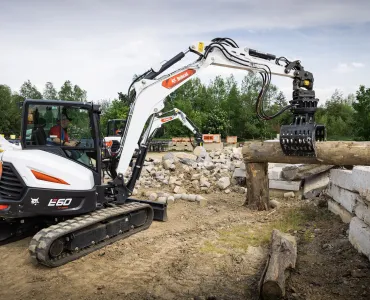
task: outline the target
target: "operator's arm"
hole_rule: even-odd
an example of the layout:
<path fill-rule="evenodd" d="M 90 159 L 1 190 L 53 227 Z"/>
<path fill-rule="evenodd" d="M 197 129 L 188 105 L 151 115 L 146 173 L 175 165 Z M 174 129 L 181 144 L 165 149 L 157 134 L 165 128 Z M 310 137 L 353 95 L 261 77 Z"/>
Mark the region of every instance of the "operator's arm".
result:
<path fill-rule="evenodd" d="M 57 144 L 59 144 L 63 146 L 76 146 L 77 142 L 78 141 L 70 141 L 68 142 L 64 141 L 64 144 L 62 140 L 57 137 L 53 138 L 52 137 L 52 141 Z"/>

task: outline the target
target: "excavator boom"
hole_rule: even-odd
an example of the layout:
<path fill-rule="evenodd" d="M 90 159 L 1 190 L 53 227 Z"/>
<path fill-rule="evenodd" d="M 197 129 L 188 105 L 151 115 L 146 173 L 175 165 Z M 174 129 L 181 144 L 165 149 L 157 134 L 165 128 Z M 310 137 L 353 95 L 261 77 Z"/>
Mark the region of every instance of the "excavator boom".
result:
<path fill-rule="evenodd" d="M 264 120 L 269 120 L 289 109 L 293 112 L 293 124 L 282 126 L 280 142 L 285 155 L 298 155 L 315 156 L 314 144 L 316 139 L 324 139 L 326 131 L 323 126 L 315 126 L 314 115 L 318 101 L 313 90 L 313 78 L 312 73 L 305 71 L 299 61 L 291 62 L 283 56 L 278 58 L 274 55 L 260 52 L 249 48 L 239 48 L 235 42 L 230 39 L 219 38 L 207 43 L 199 42 L 191 45 L 187 51 L 181 52 L 167 62 L 158 70 L 151 69 L 140 76 L 130 85 L 135 89 L 134 95 L 131 99 L 131 105 L 126 127 L 121 142 L 121 157 L 118 165 L 117 172 L 122 177 L 129 165 L 131 157 L 146 121 L 150 116 L 161 111 L 164 107 L 165 98 L 179 88 L 193 77 L 211 65 L 215 66 L 258 72 L 263 77 L 263 87 L 257 102 L 257 116 Z M 293 99 L 290 104 L 277 114 L 268 117 L 263 111 L 262 97 L 266 91 L 272 74 L 293 79 Z M 166 75 L 160 75 L 179 61 L 189 52 L 194 53 L 199 56 L 195 61 Z"/>

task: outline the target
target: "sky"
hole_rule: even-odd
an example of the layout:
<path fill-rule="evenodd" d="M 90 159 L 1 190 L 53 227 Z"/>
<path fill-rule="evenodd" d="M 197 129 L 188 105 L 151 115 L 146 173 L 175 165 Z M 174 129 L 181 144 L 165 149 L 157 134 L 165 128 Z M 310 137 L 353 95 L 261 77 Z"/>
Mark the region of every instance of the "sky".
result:
<path fill-rule="evenodd" d="M 189 0 L 185 1 L 169 0 L 134 1 L 122 0 L 65 0 L 55 1 L 1 0 L 0 5 L 0 84 L 5 84 L 17 92 L 24 81 L 29 80 L 42 91 L 46 82 L 51 81 L 58 90 L 66 79 L 86 90 L 89 101 L 117 98 L 118 91 L 126 93 L 134 74 L 140 74 L 157 64 L 171 58 L 181 51 L 185 51 L 195 41 L 208 41 L 217 37 L 228 37 L 234 39 L 241 48 L 247 47 L 285 57 L 291 60 L 300 59 L 305 69 L 312 72 L 315 79 L 314 88 L 321 103 L 325 102 L 337 88 L 344 94 L 355 93 L 360 85 L 370 86 L 370 77 L 367 69 L 370 65 L 370 0 L 338 0 L 312 1 L 272 0 L 263 1 L 237 0 Z M 197 76 L 206 84 L 218 75 L 227 77 L 232 73 L 239 82 L 245 75 L 245 71 L 210 66 Z M 290 101 L 292 89 L 291 79 L 273 76 L 272 81 Z M 175 66 L 180 68 L 198 57 L 190 53 L 184 60 Z"/>

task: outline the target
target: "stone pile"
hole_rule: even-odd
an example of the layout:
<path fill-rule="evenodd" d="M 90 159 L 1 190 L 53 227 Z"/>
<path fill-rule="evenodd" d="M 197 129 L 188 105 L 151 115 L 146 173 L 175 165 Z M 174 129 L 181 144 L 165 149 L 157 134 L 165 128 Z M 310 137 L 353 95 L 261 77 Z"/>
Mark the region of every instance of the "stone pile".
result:
<path fill-rule="evenodd" d="M 144 192 L 149 189 L 156 189 L 161 191 L 165 191 L 169 194 L 180 195 L 197 195 L 213 193 L 226 193 L 235 192 L 243 194 L 246 193 L 245 183 L 246 177 L 246 171 L 241 152 L 241 148 L 224 148 L 223 150 L 207 152 L 203 147 L 196 147 L 193 154 L 188 154 L 176 155 L 175 153 L 169 152 L 163 155 L 162 159 L 147 159 L 144 164 L 140 177 L 136 184 L 135 188 L 134 195 L 142 191 Z M 131 170 L 125 174 L 126 180 L 131 176 Z"/>

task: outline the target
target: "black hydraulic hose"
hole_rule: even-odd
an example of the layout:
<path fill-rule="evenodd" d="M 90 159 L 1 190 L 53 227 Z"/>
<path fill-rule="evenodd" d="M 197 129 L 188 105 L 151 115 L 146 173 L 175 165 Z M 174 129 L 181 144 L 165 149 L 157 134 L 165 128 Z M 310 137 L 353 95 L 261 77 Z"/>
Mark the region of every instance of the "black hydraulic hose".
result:
<path fill-rule="evenodd" d="M 153 79 L 157 76 L 162 73 L 173 65 L 179 61 L 184 57 L 185 57 L 185 53 L 183 52 L 181 52 L 179 53 L 168 61 L 162 65 L 161 69 L 157 72 L 152 71 L 147 74 L 144 78 L 147 79 Z"/>

